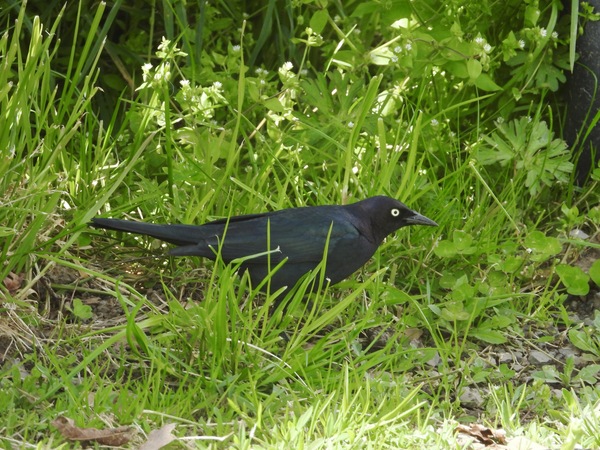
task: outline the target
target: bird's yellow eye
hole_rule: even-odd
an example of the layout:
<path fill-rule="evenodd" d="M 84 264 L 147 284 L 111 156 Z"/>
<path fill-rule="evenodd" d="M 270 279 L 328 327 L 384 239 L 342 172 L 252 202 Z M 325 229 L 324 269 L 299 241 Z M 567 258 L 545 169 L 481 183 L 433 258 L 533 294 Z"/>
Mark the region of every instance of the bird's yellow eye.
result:
<path fill-rule="evenodd" d="M 400 214 L 400 210 L 396 208 L 393 208 L 391 211 L 391 215 L 394 217 L 398 217 Z"/>

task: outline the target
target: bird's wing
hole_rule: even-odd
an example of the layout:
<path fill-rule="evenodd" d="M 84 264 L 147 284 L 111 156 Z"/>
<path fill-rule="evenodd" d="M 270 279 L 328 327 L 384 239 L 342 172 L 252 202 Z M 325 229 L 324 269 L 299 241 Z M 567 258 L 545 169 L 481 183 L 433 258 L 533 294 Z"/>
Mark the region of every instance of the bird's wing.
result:
<path fill-rule="evenodd" d="M 227 261 L 244 256 L 260 254 L 267 250 L 267 236 L 269 236 L 269 248 L 273 251 L 268 255 L 258 256 L 249 260 L 248 264 L 265 264 L 270 257 L 272 263 L 277 263 L 284 259 L 291 263 L 303 263 L 308 262 L 317 263 L 322 260 L 326 241 L 329 235 L 329 252 L 341 241 L 358 239 L 359 233 L 347 216 L 345 209 L 334 207 L 314 207 L 288 210 L 255 216 L 247 220 L 230 221 L 225 232 L 225 236 L 220 249 L 223 260 Z M 212 246 L 218 243 L 214 240 Z"/>

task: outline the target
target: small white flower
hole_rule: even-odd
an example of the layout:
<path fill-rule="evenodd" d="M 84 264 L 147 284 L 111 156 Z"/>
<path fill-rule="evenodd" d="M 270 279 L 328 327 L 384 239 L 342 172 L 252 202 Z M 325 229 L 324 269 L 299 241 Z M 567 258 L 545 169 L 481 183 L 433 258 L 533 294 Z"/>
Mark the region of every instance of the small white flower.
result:
<path fill-rule="evenodd" d="M 241 49 L 240 45 L 234 45 L 232 48 L 233 52 L 238 53 L 240 50 Z"/>
<path fill-rule="evenodd" d="M 555 30 L 553 33 L 552 31 L 552 38 L 554 39 L 558 39 L 558 34 Z"/>
<path fill-rule="evenodd" d="M 484 43 L 484 39 L 482 37 L 478 36 L 479 37 L 475 38 L 475 42 L 478 44 L 482 45 Z"/>
<path fill-rule="evenodd" d="M 432 119 L 431 121 L 431 125 L 435 127 L 437 127 L 439 125 L 439 121 L 436 119 Z"/>
<path fill-rule="evenodd" d="M 483 50 L 487 53 L 489 53 L 490 52 L 492 48 L 490 44 L 486 43 L 483 47 Z"/>
<path fill-rule="evenodd" d="M 292 62 L 288 61 L 283 64 L 282 68 L 287 71 L 291 71 L 293 69 L 293 65 Z"/>
<path fill-rule="evenodd" d="M 170 40 L 166 39 L 163 35 L 161 41 L 161 42 L 158 46 L 158 50 L 168 50 L 168 48 L 170 44 Z"/>
<path fill-rule="evenodd" d="M 221 89 L 222 87 L 222 83 L 218 81 L 215 81 L 213 84 L 213 86 L 217 89 Z"/>
<path fill-rule="evenodd" d="M 521 40 L 518 41 L 518 44 L 521 49 L 524 49 L 525 47 L 525 41 L 521 39 Z"/>
<path fill-rule="evenodd" d="M 354 126 L 354 122 L 350 121 L 349 123 L 348 121 L 348 127 L 352 129 Z"/>
<path fill-rule="evenodd" d="M 405 46 L 405 48 L 407 51 L 411 51 L 412 49 L 412 45 L 411 43 L 407 43 Z"/>
<path fill-rule="evenodd" d="M 396 53 L 397 54 L 402 52 L 402 47 L 400 46 L 395 46 L 393 50 L 395 54 Z"/>
<path fill-rule="evenodd" d="M 547 35 L 547 30 L 545 28 L 541 28 L 540 30 L 540 34 L 542 37 L 546 37 Z"/>
<path fill-rule="evenodd" d="M 392 62 L 395 63 L 398 61 L 398 57 L 396 56 L 392 56 L 391 59 Z"/>
<path fill-rule="evenodd" d="M 180 79 L 180 83 L 182 87 L 189 87 L 190 85 L 190 81 L 186 79 L 182 79 L 181 81 Z"/>

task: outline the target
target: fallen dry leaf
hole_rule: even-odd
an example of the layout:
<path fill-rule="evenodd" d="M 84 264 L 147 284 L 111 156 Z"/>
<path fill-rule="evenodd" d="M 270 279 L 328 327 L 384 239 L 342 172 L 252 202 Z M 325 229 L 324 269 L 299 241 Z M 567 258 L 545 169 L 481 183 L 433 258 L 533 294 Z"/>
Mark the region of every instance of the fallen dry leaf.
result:
<path fill-rule="evenodd" d="M 112 446 L 120 446 L 126 444 L 132 439 L 134 428 L 125 426 L 105 430 L 101 430 L 94 428 L 83 428 L 77 427 L 72 419 L 62 416 L 60 416 L 51 422 L 67 440 L 74 441 L 91 441 L 96 442 L 101 445 Z"/>
<path fill-rule="evenodd" d="M 4 278 L 3 283 L 9 292 L 13 294 L 18 291 L 21 286 L 24 279 L 24 274 L 18 275 L 12 272 L 11 272 Z"/>
<path fill-rule="evenodd" d="M 175 424 L 167 424 L 162 427 L 149 433 L 147 441 L 138 449 L 141 450 L 158 450 L 165 446 L 178 438 L 171 433 L 177 425 Z"/>
<path fill-rule="evenodd" d="M 415 341 L 420 339 L 424 333 L 423 330 L 416 328 L 405 328 L 407 329 L 403 330 L 403 334 L 411 341 Z"/>
<path fill-rule="evenodd" d="M 504 430 L 500 429 L 495 430 L 478 424 L 471 424 L 467 426 L 462 424 L 457 426 L 456 431 L 473 437 L 479 442 L 487 446 L 495 444 L 506 444 L 506 434 Z"/>

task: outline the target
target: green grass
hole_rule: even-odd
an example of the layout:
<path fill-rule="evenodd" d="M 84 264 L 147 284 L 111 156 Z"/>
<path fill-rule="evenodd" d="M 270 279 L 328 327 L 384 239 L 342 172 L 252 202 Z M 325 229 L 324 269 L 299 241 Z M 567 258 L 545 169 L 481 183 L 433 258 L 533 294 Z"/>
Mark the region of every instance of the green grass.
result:
<path fill-rule="evenodd" d="M 77 426 L 106 429 L 130 424 L 134 429 L 133 449 L 164 424 L 176 423 L 174 448 L 469 448 L 455 433 L 456 424 L 476 422 L 553 448 L 600 447 L 599 316 L 583 324 L 573 322 L 565 299 L 582 288 L 598 289 L 598 264 L 581 270 L 577 264 L 599 244 L 568 235 L 575 227 L 597 236 L 600 219 L 597 170 L 584 188 L 572 187 L 570 157 L 559 138 L 549 75 L 554 73 L 543 49 L 568 49 L 568 43 L 543 38 L 533 25 L 513 30 L 528 43 L 536 70 L 515 64 L 508 70 L 500 54 L 476 44 L 448 38 L 449 24 L 421 10 L 434 26 L 394 31 L 375 8 L 354 11 L 361 33 L 352 33 L 351 4 L 340 19 L 318 8 L 289 9 L 307 22 L 292 29 L 271 7 L 246 13 L 271 22 L 273 28 L 252 35 L 258 25 L 222 3 L 199 12 L 199 24 L 188 23 L 185 10 L 176 7 L 161 25 L 172 42 L 156 49 L 153 33 L 136 54 L 153 68 L 135 67 L 136 91 L 111 91 L 105 60 L 128 62 L 125 50 L 110 41 L 102 48 L 119 8 L 118 1 L 109 12 L 103 3 L 89 11 L 69 9 L 43 23 L 23 6 L 0 40 L 0 304 L 0 443 L 5 448 L 71 448 L 51 422 L 61 416 L 74 419 Z M 441 224 L 439 228 L 407 228 L 388 239 L 368 264 L 351 278 L 302 301 L 318 271 L 290 291 L 288 313 L 269 315 L 275 295 L 265 296 L 232 266 L 195 258 L 168 259 L 166 246 L 150 239 L 91 230 L 86 224 L 97 215 L 158 222 L 202 223 L 214 218 L 305 205 L 353 202 L 378 193 L 396 197 Z M 526 361 L 530 351 L 572 345 L 581 351 L 578 364 L 567 359 L 534 368 Z M 269 38 L 298 65 L 285 67 L 279 55 L 261 53 Z M 556 25 L 556 5 L 550 4 L 539 13 L 550 36 Z M 502 28 L 485 38 L 499 49 L 511 30 Z M 520 354 L 523 375 L 498 355 Z M 483 400 L 474 407 L 461 396 L 474 390 L 481 391 Z M 77 29 L 62 45 L 66 21 Z M 323 42 L 305 30 L 306 23 L 323 36 Z M 466 17 L 487 17 L 483 11 L 469 11 Z M 206 40 L 201 23 L 216 33 Z M 383 24 L 379 34 L 368 24 Z M 270 73 L 254 70 L 262 64 Z"/>

